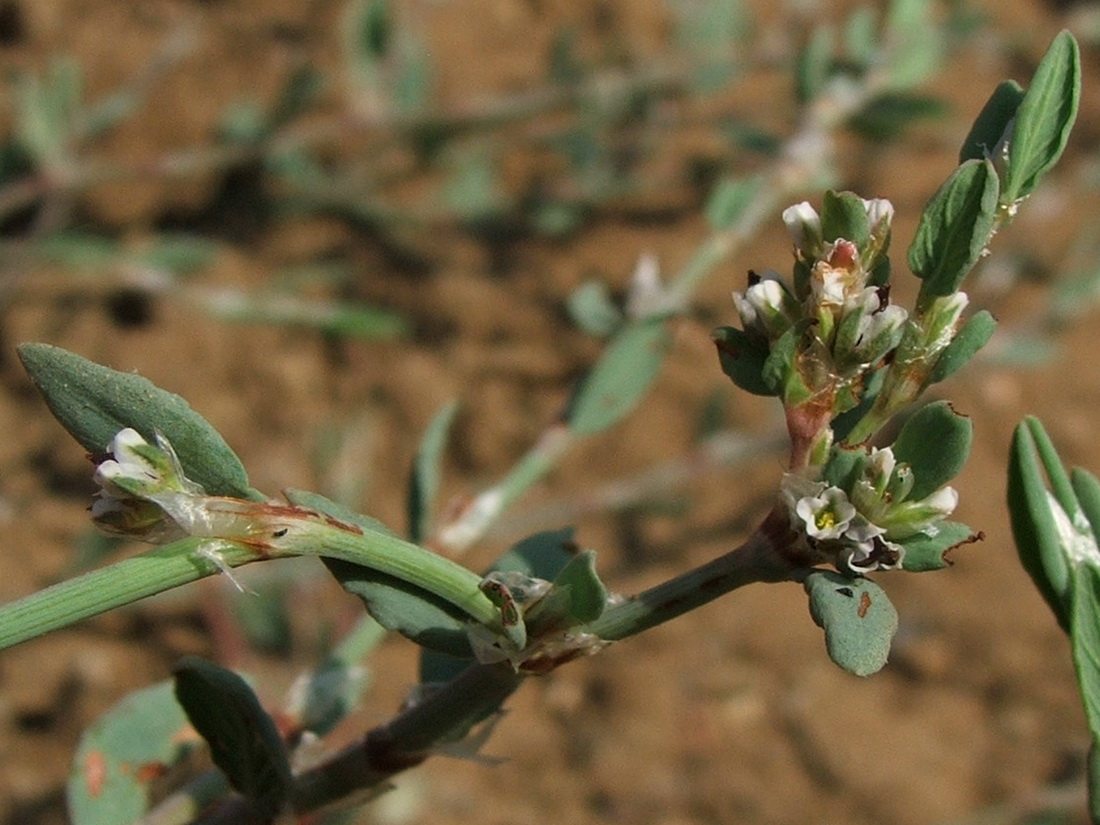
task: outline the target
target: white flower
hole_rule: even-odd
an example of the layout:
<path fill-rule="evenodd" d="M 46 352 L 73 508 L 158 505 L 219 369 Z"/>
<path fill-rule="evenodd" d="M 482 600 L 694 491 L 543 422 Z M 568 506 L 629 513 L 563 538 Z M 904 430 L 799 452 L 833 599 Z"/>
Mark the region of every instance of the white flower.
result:
<path fill-rule="evenodd" d="M 635 268 L 626 300 L 625 310 L 631 319 L 643 319 L 673 313 L 682 308 L 682 302 L 675 292 L 663 284 L 660 277 L 658 259 L 654 254 L 647 252 L 641 255 Z"/>
<path fill-rule="evenodd" d="M 857 514 L 855 507 L 850 503 L 844 491 L 837 487 L 827 487 L 819 495 L 802 497 L 795 505 L 794 512 L 804 527 L 806 535 L 811 538 L 821 540 L 838 539 L 845 534 Z"/>

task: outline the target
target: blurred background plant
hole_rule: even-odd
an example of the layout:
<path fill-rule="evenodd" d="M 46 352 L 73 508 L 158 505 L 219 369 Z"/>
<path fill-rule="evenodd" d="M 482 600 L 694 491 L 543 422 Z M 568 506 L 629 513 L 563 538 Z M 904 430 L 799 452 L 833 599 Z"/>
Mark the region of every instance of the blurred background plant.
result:
<path fill-rule="evenodd" d="M 786 204 L 831 185 L 906 201 L 889 189 L 903 183 L 917 207 L 942 177 L 957 142 L 988 90 L 958 65 L 1027 78 L 1048 37 L 1008 27 L 995 8 L 974 3 L 786 4 L 765 11 L 733 0 L 587 6 L 574 12 L 535 4 L 486 4 L 488 40 L 450 38 L 480 22 L 460 5 L 376 2 L 271 11 L 258 25 L 227 3 L 196 9 L 98 13 L 97 39 L 114 19 L 141 56 L 100 69 L 93 59 L 113 50 L 56 35 L 49 49 L 19 51 L 49 25 L 49 11 L 9 1 L 0 15 L 9 57 L 9 122 L 0 168 L 5 358 L 21 339 L 54 340 L 123 368 L 164 369 L 161 381 L 227 421 L 234 445 L 258 438 L 252 410 L 261 409 L 257 453 L 273 450 L 278 433 L 299 432 L 302 458 L 275 453 L 259 466 L 274 484 L 298 483 L 295 466 L 334 499 L 400 520 L 394 482 L 374 468 L 406 466 L 413 436 L 450 395 L 464 395 L 448 459 L 464 480 L 450 518 L 454 547 L 605 514 L 626 571 L 638 571 L 695 532 L 729 534 L 759 506 L 746 488 L 715 512 L 680 529 L 693 485 L 733 466 L 754 473 L 780 443 L 774 421 L 748 407 L 729 410 L 710 352 L 690 342 L 652 380 L 690 369 L 706 378 L 664 393 L 681 420 L 665 454 L 643 451 L 636 462 L 590 469 L 645 430 L 629 428 L 601 449 L 545 438 L 563 393 L 598 353 L 593 341 L 622 330 L 653 295 L 652 262 L 633 263 L 645 250 L 686 262 L 671 269 L 669 300 L 702 332 L 730 317 L 729 290 L 742 286 L 743 272 L 703 280 L 735 254 L 738 269 L 770 259 L 742 248 Z M 1085 208 L 1095 197 L 1095 156 L 1080 148 L 1068 159 L 1078 170 L 1027 211 L 1060 219 L 1069 200 L 1079 213 L 1043 242 L 1006 237 L 975 298 L 1013 321 L 991 359 L 1051 364 L 1055 331 L 1089 310 L 1098 281 Z M 302 606 L 325 597 L 310 588 L 308 569 L 249 578 L 253 594 L 163 603 L 124 624 L 123 638 L 138 639 L 160 610 L 155 674 L 180 652 L 205 652 L 253 670 L 318 659 L 338 632 Z M 233 362 L 246 348 L 271 349 L 269 358 L 241 358 L 238 369 L 216 369 L 206 403 L 188 389 L 205 381 L 180 348 L 180 334 L 223 336 L 189 319 L 173 323 L 143 363 L 131 354 L 166 317 L 192 319 L 197 310 L 217 320 L 265 324 L 267 332 L 229 332 L 239 345 L 195 346 L 194 357 Z M 779 714 L 812 786 L 862 782 L 821 761 L 813 724 L 795 704 Z M 86 471 L 40 447 L 19 465 L 36 464 L 35 480 L 71 499 L 84 494 Z M 59 816 L 50 786 L 26 779 L 11 785 L 10 822 Z M 551 494 L 486 523 L 459 517 L 504 489 L 511 500 L 549 476 Z M 68 727 L 56 692 L 33 702 L 15 689 L 18 724 Z M 944 633 L 915 630 L 916 642 L 896 656 L 921 679 L 943 667 L 920 658 Z M 558 707 L 598 700 L 600 678 L 559 684 Z M 585 810 L 635 810 L 607 776 Z M 86 537 L 84 561 L 68 556 L 39 578 L 100 559 L 104 544 Z M 1001 797 L 1001 779 L 982 777 L 964 804 Z M 440 391 L 415 393 L 380 376 L 403 371 Z M 379 455 L 399 424 L 406 434 L 396 458 Z M 448 347 L 457 359 L 425 367 L 422 353 Z M 65 670 L 58 685 L 88 683 L 87 665 Z M 596 254 L 609 226 L 626 228 L 613 249 Z M 511 319 L 466 326 L 462 309 Z M 902 821 L 897 814 L 862 805 L 866 821 Z M 600 746 L 571 739 L 580 765 Z M 1009 821 L 1033 801 L 1022 796 L 997 821 Z M 354 337 L 403 341 L 360 350 Z M 295 419 L 271 409 L 273 397 L 287 410 L 314 405 Z M 395 794 L 398 820 L 419 805 Z M 363 377 L 349 386 L 331 374 L 359 369 Z M 4 498 L 17 507 L 29 494 L 11 485 Z M 1078 273 L 1048 289 L 1054 271 Z M 561 315 L 550 328 L 544 321 L 548 303 Z M 7 375 L 17 399 L 26 382 Z M 542 347 L 518 345 L 526 330 Z M 295 326 L 324 334 L 307 340 Z"/>

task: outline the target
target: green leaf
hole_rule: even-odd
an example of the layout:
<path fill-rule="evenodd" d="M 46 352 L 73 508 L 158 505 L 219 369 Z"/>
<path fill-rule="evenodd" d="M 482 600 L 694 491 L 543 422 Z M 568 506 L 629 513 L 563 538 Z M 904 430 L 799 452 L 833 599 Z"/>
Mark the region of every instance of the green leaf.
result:
<path fill-rule="evenodd" d="M 756 198 L 762 187 L 764 180 L 761 175 L 744 178 L 726 178 L 716 186 L 709 199 L 705 211 L 708 222 L 715 231 L 724 231 L 735 225 L 749 206 Z"/>
<path fill-rule="evenodd" d="M 870 239 L 870 228 L 867 208 L 860 197 L 851 192 L 837 192 L 830 190 L 825 193 L 822 204 L 821 219 L 822 237 L 827 242 L 833 242 L 842 238 L 852 242 L 861 248 Z"/>
<path fill-rule="evenodd" d="M 862 446 L 852 448 L 837 444 L 832 449 L 823 473 L 823 479 L 829 486 L 836 486 L 846 490 L 851 489 L 857 479 L 861 476 L 867 460 L 868 453 Z"/>
<path fill-rule="evenodd" d="M 607 336 L 614 332 L 623 322 L 623 315 L 612 299 L 606 283 L 601 280 L 589 280 L 572 291 L 567 299 L 566 308 L 573 321 L 582 330 L 592 335 Z"/>
<path fill-rule="evenodd" d="M 833 63 L 834 41 L 834 31 L 826 26 L 819 26 L 814 28 L 808 41 L 797 55 L 795 67 L 795 85 L 796 101 L 804 105 L 816 98 L 829 78 Z"/>
<path fill-rule="evenodd" d="M 973 425 L 969 418 L 954 411 L 948 401 L 938 401 L 926 405 L 910 417 L 901 430 L 893 446 L 894 457 L 900 462 L 907 462 L 913 471 L 914 482 L 908 498 L 915 501 L 926 498 L 952 480 L 964 466 L 969 454 L 973 436 Z M 935 445 L 935 449 L 929 449 L 929 445 Z"/>
<path fill-rule="evenodd" d="M 1081 69 L 1077 43 L 1068 31 L 1062 31 L 1053 41 L 1037 69 L 1018 109 L 1009 148 L 1002 200 L 1009 205 L 1030 194 L 1041 178 L 1060 159 L 1076 117 L 1080 99 Z"/>
<path fill-rule="evenodd" d="M 1050 443 L 1038 419 L 1027 418 L 1016 427 L 1009 459 L 1007 497 L 1012 531 L 1021 562 L 1065 630 L 1069 628 L 1068 606 L 1070 575 L 1068 564 L 1062 553 L 1057 526 L 1051 508 L 1037 452 L 1036 438 Z M 1062 472 L 1060 466 L 1053 468 L 1048 465 L 1047 472 Z"/>
<path fill-rule="evenodd" d="M 79 231 L 64 231 L 49 236 L 35 243 L 34 249 L 49 260 L 65 266 L 86 269 L 104 269 L 117 260 L 121 250 L 120 243 L 106 236 Z"/>
<path fill-rule="evenodd" d="M 291 770 L 285 745 L 272 718 L 268 715 L 247 683 L 235 673 L 198 657 L 186 657 L 174 667 L 176 697 L 194 727 L 209 745 L 213 761 L 225 774 L 234 788 L 249 800 L 257 816 L 263 819 L 273 818 L 286 802 L 292 781 Z"/>
<path fill-rule="evenodd" d="M 1094 536 L 1100 536 L 1100 481 L 1092 474 L 1080 468 L 1072 468 L 1070 475 L 1070 481 L 1078 503 L 1086 518 Z"/>
<path fill-rule="evenodd" d="M 992 314 L 985 310 L 980 310 L 968 319 L 940 355 L 928 378 L 928 384 L 936 383 L 944 380 L 956 372 L 963 366 L 988 342 L 996 328 L 997 323 Z"/>
<path fill-rule="evenodd" d="M 980 533 L 976 533 L 967 525 L 957 522 L 944 521 L 937 524 L 937 531 L 934 537 L 919 533 L 898 542 L 905 548 L 902 566 L 904 570 L 911 572 L 923 572 L 945 568 L 951 564 L 946 554 L 960 545 L 977 541 L 983 537 Z"/>
<path fill-rule="evenodd" d="M 527 537 L 515 544 L 495 561 L 489 570 L 504 572 L 518 572 L 530 577 L 554 581 L 562 571 L 578 553 L 574 540 L 574 528 L 568 527 L 561 529 L 541 532 Z"/>
<path fill-rule="evenodd" d="M 131 694 L 113 707 L 84 732 L 73 762 L 66 790 L 69 811 L 73 825 L 130 825 L 146 813 L 149 806 L 152 780 L 164 774 L 182 755 L 185 748 L 181 735 L 187 726 L 187 719 L 175 699 L 171 682 L 164 682 Z"/>
<path fill-rule="evenodd" d="M 848 123 L 849 127 L 868 140 L 883 141 L 897 138 L 910 126 L 918 121 L 943 117 L 948 111 L 948 106 L 939 98 L 908 92 L 887 92 L 873 97 Z"/>
<path fill-rule="evenodd" d="M 407 509 L 410 541 L 421 544 L 431 533 L 433 512 L 441 475 L 441 464 L 451 426 L 458 409 L 457 402 L 449 402 L 433 418 L 424 433 L 414 462 L 407 495 Z"/>
<path fill-rule="evenodd" d="M 570 403 L 567 418 L 570 430 L 577 436 L 594 434 L 610 427 L 627 415 L 647 393 L 658 374 L 671 344 L 671 337 L 662 318 L 653 318 L 629 324 L 616 334 L 600 359 L 582 382 Z"/>
<path fill-rule="evenodd" d="M 908 251 L 908 264 L 913 273 L 924 280 L 921 289 L 922 299 L 953 294 L 979 259 L 991 235 L 997 210 L 998 178 L 992 165 L 987 161 L 970 160 L 959 166 L 927 204 L 921 216 L 915 237 Z"/>
<path fill-rule="evenodd" d="M 1069 630 L 1078 683 L 1089 727 L 1094 741 L 1100 740 L 1100 570 L 1089 564 L 1076 566 L 1073 577 L 1073 588 Z"/>
<path fill-rule="evenodd" d="M 404 580 L 360 565 L 336 559 L 322 558 L 323 563 L 346 591 L 360 598 L 371 616 L 386 629 L 396 631 L 422 646 L 460 657 L 472 656 L 466 632 L 468 617 L 458 608 L 444 599 Z M 355 525 L 365 530 L 394 534 L 384 524 L 372 518 L 355 512 L 318 494 L 296 490 L 286 490 L 285 495 L 292 504 L 316 510 L 340 521 Z"/>
<path fill-rule="evenodd" d="M 1014 80 L 1006 80 L 998 85 L 978 115 L 960 150 L 959 164 L 972 159 L 981 160 L 986 159 L 995 160 L 993 154 L 1002 139 L 1006 137 L 1010 126 L 1024 96 L 1024 89 Z"/>
<path fill-rule="evenodd" d="M 418 645 L 458 657 L 469 658 L 473 655 L 466 632 L 468 617 L 462 611 L 446 600 L 396 577 L 345 561 L 323 558 L 323 563 L 346 591 L 358 597 L 363 601 L 368 613 L 386 629 L 398 632 Z"/>
<path fill-rule="evenodd" d="M 806 577 L 804 586 L 809 596 L 810 613 L 816 624 L 824 629 L 827 650 L 831 659 L 844 670 L 858 676 L 868 676 L 880 670 L 887 660 L 892 639 L 897 629 L 898 619 L 896 611 L 884 592 L 872 581 L 861 578 L 853 579 L 831 571 L 815 570 Z"/>
<path fill-rule="evenodd" d="M 91 454 L 101 456 L 119 430 L 132 427 L 152 444 L 157 430 L 173 445 L 188 478 L 200 484 L 208 494 L 263 500 L 264 495 L 250 487 L 243 465 L 218 432 L 181 397 L 161 389 L 141 376 L 117 371 L 94 363 L 66 350 L 46 344 L 35 343 L 20 345 L 17 350 L 26 370 L 60 423 Z"/>
<path fill-rule="evenodd" d="M 733 327 L 718 327 L 711 335 L 716 345 L 722 371 L 740 388 L 752 394 L 763 396 L 774 396 L 778 393 L 763 379 L 763 371 L 769 352 L 767 343 L 750 336 L 743 331 Z"/>
<path fill-rule="evenodd" d="M 578 623 L 590 622 L 599 618 L 607 604 L 608 592 L 595 570 L 595 551 L 585 551 L 574 556 L 560 572 L 553 582 L 556 591 L 567 593 L 569 602 L 567 610 L 569 616 Z"/>

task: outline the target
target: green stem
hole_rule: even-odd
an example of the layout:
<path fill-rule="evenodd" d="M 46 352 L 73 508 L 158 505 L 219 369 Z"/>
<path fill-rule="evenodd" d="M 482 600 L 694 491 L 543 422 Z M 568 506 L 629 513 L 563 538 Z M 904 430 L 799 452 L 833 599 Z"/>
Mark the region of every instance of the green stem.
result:
<path fill-rule="evenodd" d="M 64 581 L 0 607 L 0 648 L 5 648 L 118 607 L 218 572 L 218 567 L 213 560 L 200 554 L 201 547 L 210 545 L 210 539 L 187 538 Z M 242 544 L 222 541 L 217 549 L 226 566 L 235 567 L 258 559 L 255 549 Z"/>
<path fill-rule="evenodd" d="M 647 590 L 619 604 L 609 607 L 600 617 L 582 628 L 587 632 L 606 640 L 622 640 L 677 617 L 747 584 L 788 581 L 798 568 L 777 552 L 777 543 L 771 536 L 770 526 L 778 523 L 778 519 L 770 518 L 761 528 L 739 547 L 701 566 Z"/>

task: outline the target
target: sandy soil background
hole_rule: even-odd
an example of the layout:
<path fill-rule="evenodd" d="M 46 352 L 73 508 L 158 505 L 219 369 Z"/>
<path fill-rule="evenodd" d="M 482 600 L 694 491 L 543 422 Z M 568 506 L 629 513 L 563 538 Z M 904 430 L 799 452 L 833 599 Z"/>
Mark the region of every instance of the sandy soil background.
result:
<path fill-rule="evenodd" d="M 958 553 L 954 568 L 937 574 L 881 576 L 903 622 L 888 667 L 867 681 L 848 676 L 830 664 L 797 585 L 753 587 L 530 684 L 513 698 L 487 749 L 499 766 L 440 758 L 405 776 L 358 820 L 391 825 L 533 823 L 891 823 L 1010 823 L 1048 805 L 1065 812 L 1045 821 L 1084 822 L 1081 772 L 1087 741 L 1066 641 L 1015 560 L 1003 504 L 1005 458 L 1012 429 L 1024 413 L 1040 413 L 1069 460 L 1100 471 L 1096 309 L 1050 335 L 1053 357 L 1031 368 L 988 360 L 941 390 L 976 421 L 975 453 L 961 480 L 961 519 L 985 531 L 985 542 Z M 181 393 L 222 431 L 264 491 L 291 485 L 354 496 L 363 510 L 400 526 L 406 470 L 422 429 L 441 405 L 456 397 L 463 404 L 447 462 L 446 496 L 468 495 L 509 468 L 544 427 L 599 346 L 567 321 L 563 302 L 585 278 L 601 277 L 621 291 L 640 253 L 651 251 L 673 271 L 706 234 L 690 163 L 713 152 L 713 133 L 686 130 L 653 158 L 653 173 L 680 184 L 598 208 L 579 230 L 554 241 L 528 235 L 485 237 L 446 227 L 403 235 L 400 245 L 333 216 L 266 216 L 233 207 L 226 193 L 248 197 L 247 182 L 218 173 L 95 186 L 70 205 L 75 224 L 137 243 L 170 226 L 211 233 L 227 246 L 192 282 L 201 286 L 258 288 L 281 266 L 339 256 L 360 273 L 339 294 L 397 310 L 411 321 L 412 336 L 393 343 L 363 343 L 295 329 L 227 324 L 169 297 L 136 299 L 114 272 L 91 277 L 23 258 L 4 262 L 5 302 L 0 317 L 0 602 L 24 595 L 70 571 L 86 528 L 91 472 L 81 451 L 51 419 L 14 358 L 14 345 L 30 339 L 58 344 Z M 228 619 L 229 583 L 211 580 L 0 653 L 0 824 L 43 825 L 65 822 L 62 786 L 81 730 L 128 691 L 165 678 L 179 655 L 196 652 L 255 674 L 266 698 L 275 703 L 332 629 L 352 622 L 359 607 L 308 564 L 283 574 L 294 603 L 290 648 L 277 655 L 249 651 Z M 228 103 L 247 95 L 268 96 L 303 56 L 338 76 L 340 3 L 225 0 L 131 4 L 99 0 L 0 1 L 0 64 L 9 70 L 40 66 L 53 54 L 76 57 L 93 96 L 132 76 L 181 27 L 198 33 L 193 51 L 168 72 L 140 113 L 97 145 L 98 155 L 123 163 L 205 141 Z M 755 242 L 701 288 L 651 400 L 616 431 L 581 444 L 519 511 L 538 525 L 551 505 L 681 457 L 691 448 L 700 414 L 717 392 L 725 401 L 725 424 L 764 438 L 776 424 L 772 406 L 736 393 L 718 369 L 708 331 L 734 318 L 729 295 L 750 267 L 786 269 L 789 255 L 778 215 Z M 400 3 L 402 18 L 430 43 L 444 105 L 525 89 L 542 78 L 554 29 L 569 22 L 586 50 L 617 43 L 641 66 L 668 44 L 668 12 L 660 2 L 453 1 Z M 950 113 L 888 146 L 851 145 L 843 156 L 844 186 L 892 200 L 898 209 L 896 249 L 905 248 L 921 204 L 950 170 L 959 140 L 994 83 L 1007 76 L 1027 78 L 1052 35 L 1095 5 L 973 3 L 990 21 L 925 89 L 950 104 Z M 618 591 L 633 592 L 730 548 L 761 513 L 781 469 L 779 455 L 698 475 L 683 489 L 665 491 L 661 507 L 577 514 L 580 543 L 598 549 L 604 578 Z M 1004 296 L 990 276 L 983 293 L 1009 332 L 1039 330 L 1051 279 L 1065 266 L 1072 240 L 1096 221 L 1097 54 L 1086 45 L 1085 93 L 1080 124 L 1060 171 L 997 242 L 990 273 L 1024 270 L 1026 283 Z M 347 737 L 387 718 L 415 679 L 415 650 L 395 637 L 374 660 L 375 688 L 342 733 Z M 784 129 L 791 125 L 785 81 L 766 71 L 715 104 Z M 790 10 L 762 3 L 760 41 L 797 37 Z M 509 154 L 513 178 L 546 174 L 536 150 Z M 469 558 L 474 567 L 487 563 L 513 538 L 507 524 Z M 836 17 L 837 5 L 806 3 L 803 21 Z M 3 227 L 10 240 L 31 229 L 26 219 Z"/>

